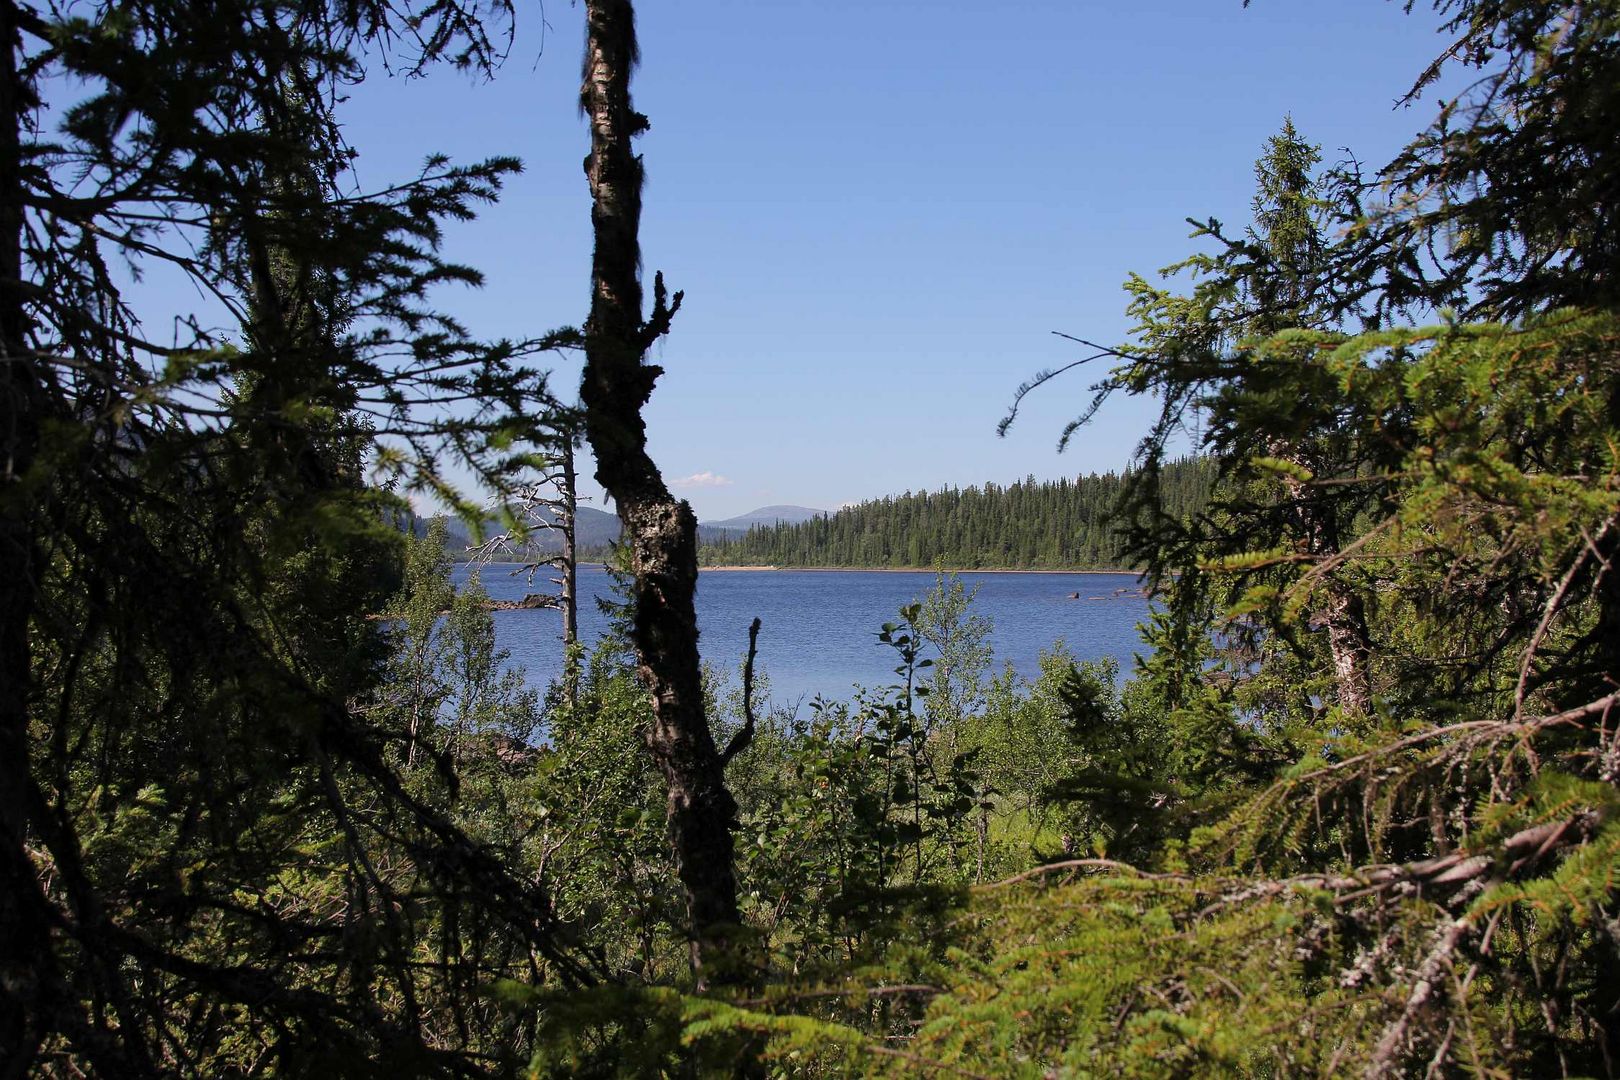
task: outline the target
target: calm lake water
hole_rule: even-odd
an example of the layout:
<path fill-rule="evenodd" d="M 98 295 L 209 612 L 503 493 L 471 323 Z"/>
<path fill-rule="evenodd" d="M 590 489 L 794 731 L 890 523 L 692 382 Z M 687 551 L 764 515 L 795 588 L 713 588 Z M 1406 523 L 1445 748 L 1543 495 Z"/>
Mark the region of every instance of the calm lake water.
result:
<path fill-rule="evenodd" d="M 894 650 L 878 643 L 876 635 L 884 621 L 896 621 L 899 607 L 925 596 L 936 581 L 933 572 L 907 572 L 727 570 L 701 574 L 697 602 L 703 659 L 734 672 L 747 650 L 747 626 L 756 615 L 762 620 L 757 668 L 768 675 L 772 702 L 793 707 L 814 697 L 846 698 L 855 684 L 875 687 L 893 682 Z M 1135 626 L 1146 618 L 1148 606 L 1133 575 L 1095 574 L 960 573 L 967 589 L 979 589 L 972 610 L 992 619 L 996 670 L 1007 660 L 1026 678 L 1037 674 L 1039 653 L 1061 640 L 1079 660 L 1113 656 L 1127 675 L 1139 644 Z M 561 614 L 551 610 L 495 611 L 497 642 L 525 669 L 530 683 L 542 689 L 561 669 Z M 581 568 L 579 614 L 582 639 L 590 644 L 606 631 L 606 621 L 590 597 L 609 594 L 609 577 L 598 568 Z M 551 591 L 539 578 L 533 588 L 499 565 L 480 568 L 480 579 L 492 597 L 516 599 L 531 591 Z M 454 572 L 458 586 L 468 578 L 468 566 L 458 565 Z"/>

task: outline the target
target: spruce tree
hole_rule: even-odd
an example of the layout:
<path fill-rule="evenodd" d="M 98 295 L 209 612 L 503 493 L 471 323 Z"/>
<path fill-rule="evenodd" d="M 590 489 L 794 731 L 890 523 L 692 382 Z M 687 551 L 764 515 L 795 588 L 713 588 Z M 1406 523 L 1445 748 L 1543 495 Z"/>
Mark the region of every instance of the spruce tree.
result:
<path fill-rule="evenodd" d="M 544 430 L 544 379 L 519 368 L 520 345 L 479 343 L 428 303 L 431 287 L 478 278 L 436 254 L 440 223 L 495 195 L 511 160 L 460 168 L 435 160 L 421 176 L 379 195 L 340 190 L 349 155 L 331 135 L 333 97 L 359 72 L 358 49 L 409 35 L 432 56 L 488 57 L 492 39 L 458 4 L 404 24 L 383 8 L 300 4 L 91 6 L 58 16 L 12 3 L 0 6 L 4 208 L 0 433 L 6 445 L 0 504 L 0 670 L 2 935 L 24 945 L 0 959 L 0 1059 L 19 1072 L 49 1062 L 106 1075 L 221 1074 L 273 1059 L 288 1071 L 481 1069 L 491 1043 L 442 992 L 460 944 L 438 965 L 421 965 L 424 925 L 399 917 L 408 895 L 492 947 L 475 962 L 548 964 L 566 980 L 589 979 L 584 963 L 558 945 L 547 900 L 402 781 L 394 752 L 404 739 L 367 708 L 384 651 L 374 622 L 395 540 L 361 474 L 372 467 L 416 490 L 445 491 L 443 450 L 496 483 L 527 460 L 507 449 Z M 119 264 L 175 270 L 216 302 L 164 342 L 125 298 Z M 437 405 L 470 400 L 478 409 L 447 415 Z"/>

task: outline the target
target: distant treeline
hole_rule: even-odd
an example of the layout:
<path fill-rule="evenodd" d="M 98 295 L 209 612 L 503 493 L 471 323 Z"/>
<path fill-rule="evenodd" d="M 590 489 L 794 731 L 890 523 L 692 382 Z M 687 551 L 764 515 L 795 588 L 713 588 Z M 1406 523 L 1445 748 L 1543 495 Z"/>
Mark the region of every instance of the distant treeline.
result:
<path fill-rule="evenodd" d="M 706 565 L 910 567 L 1091 569 L 1125 568 L 1124 538 L 1113 516 L 1130 474 L 1110 472 L 1054 481 L 1037 481 L 1031 477 L 1004 487 L 993 484 L 903 494 L 865 502 L 809 522 L 755 528 L 735 538 L 713 537 L 704 542 L 700 554 Z M 1212 458 L 1187 458 L 1169 464 L 1164 468 L 1161 494 L 1166 510 L 1180 518 L 1196 513 L 1207 503 L 1217 470 Z"/>

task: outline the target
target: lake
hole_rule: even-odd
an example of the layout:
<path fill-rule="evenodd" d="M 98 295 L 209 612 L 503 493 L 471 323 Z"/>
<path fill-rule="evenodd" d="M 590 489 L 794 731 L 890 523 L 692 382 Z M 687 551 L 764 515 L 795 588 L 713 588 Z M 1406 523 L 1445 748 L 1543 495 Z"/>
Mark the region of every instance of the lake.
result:
<path fill-rule="evenodd" d="M 876 635 L 884 621 L 897 621 L 900 606 L 922 598 L 935 584 L 933 572 L 748 570 L 703 571 L 697 601 L 703 659 L 734 673 L 746 652 L 748 623 L 755 617 L 762 619 L 757 668 L 769 676 L 771 701 L 792 707 L 817 696 L 846 699 L 855 683 L 874 687 L 894 682 L 895 651 L 878 643 Z M 1061 639 L 1079 660 L 1113 656 L 1127 675 L 1140 645 L 1135 627 L 1146 618 L 1149 606 L 1132 574 L 988 573 L 959 573 L 968 590 L 978 589 L 972 611 L 992 619 L 996 671 L 1008 660 L 1027 678 L 1037 674 L 1039 653 Z M 561 616 L 554 610 L 495 611 L 497 641 L 526 672 L 531 685 L 542 688 L 561 670 Z M 610 577 L 597 566 L 580 568 L 580 638 L 590 644 L 606 631 L 608 624 L 591 597 L 609 595 Z M 505 565 L 481 567 L 480 578 L 490 595 L 499 599 L 517 599 L 531 591 L 553 591 L 540 575 L 532 589 Z M 467 580 L 468 566 L 458 563 L 453 576 L 458 586 Z"/>

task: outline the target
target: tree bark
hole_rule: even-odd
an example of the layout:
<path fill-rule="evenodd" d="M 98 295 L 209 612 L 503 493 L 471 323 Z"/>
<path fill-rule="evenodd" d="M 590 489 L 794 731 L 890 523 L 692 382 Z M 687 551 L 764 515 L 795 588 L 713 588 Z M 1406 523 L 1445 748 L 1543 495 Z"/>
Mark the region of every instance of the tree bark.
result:
<path fill-rule="evenodd" d="M 1330 652 L 1334 668 L 1339 704 L 1344 711 L 1362 717 L 1370 715 L 1372 710 L 1372 692 L 1368 667 L 1371 651 L 1364 606 L 1360 596 L 1341 583 L 1330 578 L 1326 588 L 1327 602 L 1325 617 Z"/>
<path fill-rule="evenodd" d="M 562 613 L 565 654 L 564 682 L 569 708 L 577 708 L 580 667 L 578 654 L 577 587 L 577 477 L 575 459 L 575 431 L 570 426 L 563 445 L 560 501 L 558 517 L 562 537 L 560 590 L 559 599 Z"/>
<path fill-rule="evenodd" d="M 1326 604 L 1321 615 L 1327 634 L 1339 705 L 1344 712 L 1359 717 L 1371 716 L 1373 704 L 1370 673 L 1371 643 L 1362 598 L 1330 572 L 1325 582 Z M 1320 558 L 1330 557 L 1339 551 L 1339 535 L 1329 510 L 1317 505 L 1303 482 L 1291 478 L 1285 481 L 1286 489 L 1296 508 L 1300 531 L 1310 555 Z M 1301 453 L 1289 447 L 1277 446 L 1274 452 L 1280 457 L 1302 467 L 1310 468 Z"/>
<path fill-rule="evenodd" d="M 642 170 L 630 140 L 649 125 L 630 105 L 630 77 L 637 55 L 631 0 L 587 0 L 587 40 L 580 105 L 590 121 L 592 143 L 585 167 L 593 200 L 594 249 L 592 302 L 585 330 L 585 367 L 582 385 L 586 434 L 597 461 L 596 478 L 616 504 L 633 570 L 633 637 L 639 676 L 651 695 L 653 716 L 645 739 L 668 785 L 667 818 L 690 925 L 692 964 L 699 986 L 747 981 L 734 945 L 739 924 L 732 833 L 737 806 L 724 782 L 724 762 L 709 728 L 699 668 L 698 635 L 694 603 L 697 579 L 696 524 L 690 505 L 673 497 L 647 450 L 642 410 L 662 369 L 642 362 L 648 347 L 667 331 L 681 295 L 669 303 L 657 278 L 653 314 L 643 319 L 639 240 Z"/>

